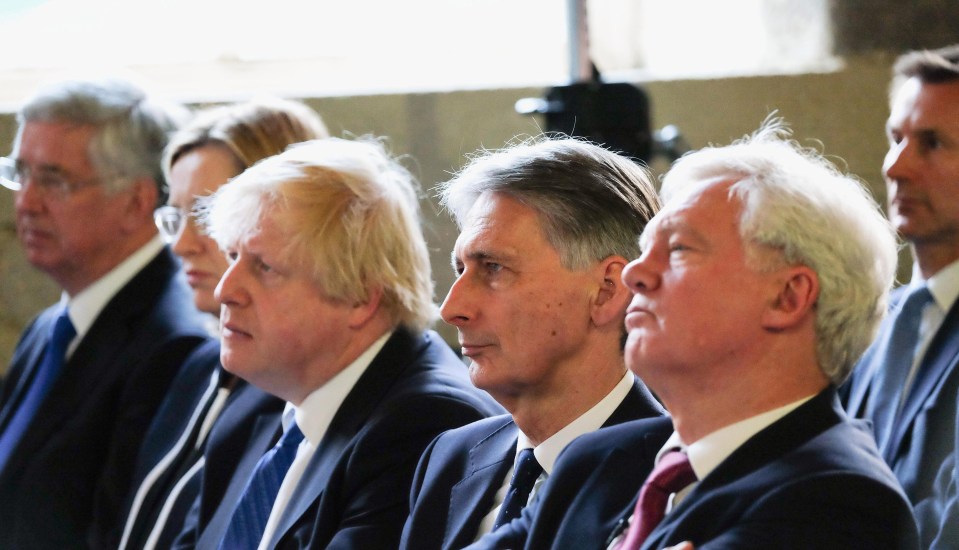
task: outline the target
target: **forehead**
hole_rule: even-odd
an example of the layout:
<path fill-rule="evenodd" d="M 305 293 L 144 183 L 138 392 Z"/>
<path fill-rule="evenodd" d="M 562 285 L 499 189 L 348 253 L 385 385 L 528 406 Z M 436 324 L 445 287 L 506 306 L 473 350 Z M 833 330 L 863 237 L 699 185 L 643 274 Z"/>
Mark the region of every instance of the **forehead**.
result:
<path fill-rule="evenodd" d="M 707 236 L 723 228 L 731 228 L 738 231 L 738 219 L 741 208 L 741 201 L 731 193 L 731 187 L 735 182 L 726 177 L 715 177 L 711 178 L 695 178 L 683 183 L 678 191 L 651 220 L 641 236 L 644 241 L 658 234 L 667 233 L 683 229 L 695 229 Z"/>
<path fill-rule="evenodd" d="M 888 125 L 895 128 L 912 125 L 923 127 L 930 126 L 941 126 L 959 132 L 959 81 L 954 81 L 939 83 L 924 83 L 915 77 L 911 77 L 903 82 L 893 96 Z"/>
<path fill-rule="evenodd" d="M 551 247 L 545 239 L 537 212 L 506 194 L 488 192 L 481 195 L 472 206 L 465 219 L 462 230 L 456 242 L 455 251 L 463 251 L 478 247 L 495 247 L 502 250 L 526 250 L 538 247 Z"/>
<path fill-rule="evenodd" d="M 40 166 L 75 168 L 92 168 L 88 156 L 89 147 L 97 129 L 89 125 L 80 125 L 62 122 L 28 121 L 24 125 L 15 144 L 14 155 L 26 162 Z"/>

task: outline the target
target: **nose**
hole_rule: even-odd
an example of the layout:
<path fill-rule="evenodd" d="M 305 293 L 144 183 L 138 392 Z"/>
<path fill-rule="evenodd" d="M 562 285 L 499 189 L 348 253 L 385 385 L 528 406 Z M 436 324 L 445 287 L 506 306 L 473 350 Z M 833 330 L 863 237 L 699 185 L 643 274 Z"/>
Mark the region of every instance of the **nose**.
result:
<path fill-rule="evenodd" d="M 178 236 L 174 240 L 171 247 L 174 253 L 185 258 L 197 255 L 204 252 L 206 244 L 193 223 L 191 216 L 187 216 L 183 223 L 184 225 Z"/>
<path fill-rule="evenodd" d="M 214 298 L 221 304 L 228 307 L 233 306 L 242 306 L 249 303 L 249 294 L 244 286 L 241 265 L 239 262 L 233 262 L 226 270 L 223 274 L 214 291 Z"/>
<path fill-rule="evenodd" d="M 908 139 L 904 139 L 898 143 L 891 144 L 884 159 L 883 166 L 883 171 L 887 179 L 899 182 L 910 179 L 912 173 L 914 169 L 916 160 L 916 153 L 914 149 L 910 144 Z"/>
<path fill-rule="evenodd" d="M 42 192 L 36 186 L 32 184 L 32 176 L 28 176 L 21 181 L 21 188 L 14 195 L 14 204 L 17 212 L 26 213 L 35 213 L 42 210 L 44 204 Z"/>
<path fill-rule="evenodd" d="M 660 278 L 657 272 L 651 269 L 651 258 L 649 253 L 645 252 L 637 259 L 630 262 L 624 269 L 622 275 L 622 280 L 625 286 L 634 294 L 651 291 L 658 287 L 660 283 Z"/>
<path fill-rule="evenodd" d="M 470 298 L 471 292 L 470 285 L 468 281 L 468 277 L 464 274 L 456 279 L 450 289 L 443 303 L 440 308 L 440 315 L 445 322 L 456 327 L 460 327 L 469 322 L 474 315 L 469 312 L 472 302 Z"/>

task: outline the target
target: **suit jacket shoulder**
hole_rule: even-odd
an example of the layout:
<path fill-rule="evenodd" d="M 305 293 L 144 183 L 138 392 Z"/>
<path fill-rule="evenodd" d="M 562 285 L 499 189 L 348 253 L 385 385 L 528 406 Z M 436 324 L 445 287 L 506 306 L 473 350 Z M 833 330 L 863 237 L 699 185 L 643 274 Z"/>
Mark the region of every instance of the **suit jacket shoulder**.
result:
<path fill-rule="evenodd" d="M 509 415 L 480 421 L 443 434 L 427 450 L 418 467 L 411 495 L 411 513 L 404 530 L 401 547 L 410 549 L 427 548 L 463 548 L 475 539 L 483 519 L 493 507 L 497 491 L 501 488 L 512 465 L 518 436 L 518 429 Z M 633 387 L 602 426 L 608 427 L 642 418 L 660 417 L 664 414 L 663 409 L 640 380 L 634 377 Z"/>
<path fill-rule="evenodd" d="M 4 517 L 4 529 L 0 529 L 0 547 L 60 548 L 109 546 L 104 541 L 120 520 L 120 510 L 131 481 L 137 453 L 146 430 L 169 385 L 187 355 L 207 338 L 200 314 L 195 310 L 190 291 L 178 273 L 178 266 L 168 249 L 164 249 L 110 300 L 76 348 L 0 477 L 0 517 Z M 29 329 L 17 350 L 9 384 L 15 385 L 40 354 L 52 314 L 48 311 Z M 6 399 L 12 398 L 15 391 L 5 391 Z"/>
<path fill-rule="evenodd" d="M 444 431 L 502 411 L 487 395 L 477 390 L 469 383 L 465 366 L 435 333 L 415 335 L 401 329 L 397 330 L 357 382 L 338 410 L 281 518 L 273 543 L 278 548 L 395 548 L 408 512 L 407 496 L 417 460 L 431 440 Z M 198 548 L 215 548 L 225 528 L 240 493 L 228 490 L 211 522 L 201 536 Z M 254 454 L 257 460 L 265 449 L 249 448 L 241 461 Z M 245 484 L 246 479 L 238 471 L 230 485 Z"/>
<path fill-rule="evenodd" d="M 657 548 L 690 539 L 697 548 L 714 546 L 795 548 L 817 547 L 827 540 L 830 548 L 917 548 L 918 542 L 916 528 L 909 504 L 894 477 L 879 455 L 870 434 L 862 424 L 850 421 L 841 410 L 832 390 L 827 389 L 746 442 L 695 487 L 651 534 L 643 548 Z"/>

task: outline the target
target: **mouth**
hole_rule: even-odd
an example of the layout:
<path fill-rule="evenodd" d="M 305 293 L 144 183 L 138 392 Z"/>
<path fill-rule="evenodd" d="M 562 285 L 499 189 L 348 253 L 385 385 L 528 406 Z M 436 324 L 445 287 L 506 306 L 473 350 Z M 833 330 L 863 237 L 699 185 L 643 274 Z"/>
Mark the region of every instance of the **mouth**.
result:
<path fill-rule="evenodd" d="M 473 358 L 481 354 L 484 350 L 490 347 L 490 344 L 483 344 L 471 342 L 460 342 L 462 356 Z"/>
<path fill-rule="evenodd" d="M 224 340 L 248 339 L 253 337 L 250 332 L 243 330 L 240 325 L 229 320 L 225 320 L 222 322 L 221 335 Z"/>
<path fill-rule="evenodd" d="M 191 286 L 195 286 L 201 282 L 210 278 L 211 274 L 207 272 L 199 270 L 194 269 L 190 269 L 185 271 L 186 278 Z"/>
<path fill-rule="evenodd" d="M 643 324 L 645 320 L 653 315 L 648 309 L 641 307 L 631 305 L 627 310 L 624 323 L 627 330 L 630 330 L 638 328 Z"/>

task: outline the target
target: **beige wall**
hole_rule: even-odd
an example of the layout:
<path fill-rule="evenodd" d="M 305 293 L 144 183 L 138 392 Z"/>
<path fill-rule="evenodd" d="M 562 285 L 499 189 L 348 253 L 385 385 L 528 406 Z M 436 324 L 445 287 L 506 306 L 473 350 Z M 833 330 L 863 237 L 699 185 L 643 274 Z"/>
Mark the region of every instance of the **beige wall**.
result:
<path fill-rule="evenodd" d="M 676 123 L 694 148 L 711 143 L 724 144 L 753 130 L 774 109 L 791 124 L 796 138 L 806 145 L 815 146 L 834 158 L 844 159 L 850 171 L 861 176 L 878 193 L 883 192 L 879 167 L 886 149 L 883 128 L 887 109 L 885 97 L 891 57 L 872 54 L 848 59 L 844 68 L 834 73 L 821 74 L 659 82 L 645 84 L 652 101 L 654 127 Z M 515 135 L 537 133 L 537 121 L 514 114 L 513 105 L 518 98 L 543 95 L 540 89 L 511 89 L 505 90 L 309 99 L 308 103 L 323 115 L 334 135 L 371 133 L 390 137 L 394 153 L 409 155 L 411 168 L 422 180 L 425 193 L 432 198 L 434 185 L 463 164 L 465 155 L 482 147 L 499 148 Z M 0 188 L 0 371 L 8 363 L 19 333 L 37 312 L 58 298 L 58 291 L 43 276 L 25 263 L 14 234 L 12 194 Z M 441 301 L 452 280 L 448 257 L 457 231 L 429 198 L 423 202 L 427 236 L 431 245 L 437 289 L 437 301 Z M 7 154 L 15 127 L 10 115 L 0 117 L 0 153 Z M 455 333 L 440 326 L 445 337 L 455 342 Z M 655 170 L 662 171 L 663 163 L 656 163 Z"/>

